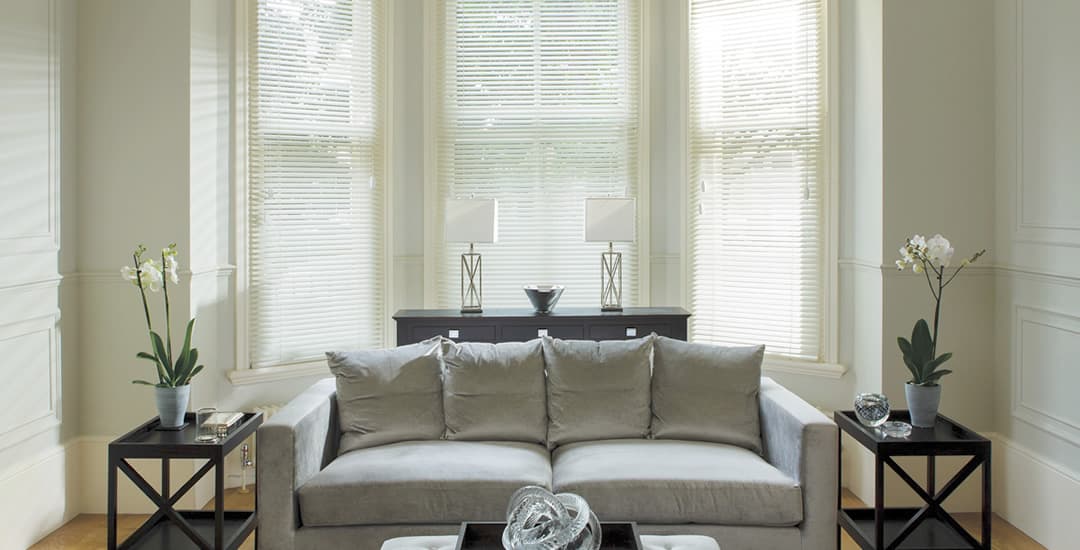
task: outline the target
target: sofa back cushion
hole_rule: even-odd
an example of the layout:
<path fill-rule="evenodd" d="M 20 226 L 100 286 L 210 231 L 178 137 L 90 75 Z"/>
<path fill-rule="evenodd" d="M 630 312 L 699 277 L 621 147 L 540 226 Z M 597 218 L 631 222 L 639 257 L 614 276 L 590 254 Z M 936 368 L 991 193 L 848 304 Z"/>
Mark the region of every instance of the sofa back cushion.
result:
<path fill-rule="evenodd" d="M 352 450 L 408 440 L 432 440 L 441 438 L 445 429 L 442 402 L 440 339 L 434 338 L 419 343 L 390 349 L 327 353 L 330 369 L 336 377 L 337 397 L 341 435 L 339 455 Z"/>
<path fill-rule="evenodd" d="M 528 342 L 486 343 L 458 343 L 444 339 L 443 348 L 444 377 L 443 396 L 447 439 L 457 440 L 512 441 L 543 443 L 546 437 L 547 420 L 544 365 L 541 340 L 537 339 Z"/>
<path fill-rule="evenodd" d="M 650 416 L 650 364 L 653 340 L 651 336 L 627 341 L 584 341 L 543 338 L 543 350 L 547 371 L 548 446 L 553 449 L 557 446 L 577 441 L 626 438 L 644 438 L 648 435 Z"/>
<path fill-rule="evenodd" d="M 764 346 L 740 347 L 723 347 L 714 345 L 691 343 L 664 337 L 655 337 L 652 388 L 652 421 L 651 430 L 654 438 L 705 441 L 730 444 L 761 452 L 761 442 L 758 397 Z"/>

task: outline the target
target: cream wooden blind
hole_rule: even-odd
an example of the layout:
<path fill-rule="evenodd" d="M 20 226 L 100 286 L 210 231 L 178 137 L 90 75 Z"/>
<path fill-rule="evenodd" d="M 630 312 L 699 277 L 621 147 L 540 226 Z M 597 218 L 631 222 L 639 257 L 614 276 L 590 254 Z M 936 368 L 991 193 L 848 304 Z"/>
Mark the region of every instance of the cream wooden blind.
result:
<path fill-rule="evenodd" d="M 324 351 L 382 346 L 385 316 L 383 134 L 384 24 L 381 0 L 257 0 L 250 16 L 248 115 L 248 232 L 247 236 L 249 357 L 253 367 L 322 360 Z"/>
<path fill-rule="evenodd" d="M 600 306 L 600 254 L 607 244 L 584 242 L 584 199 L 588 197 L 633 197 L 639 190 L 640 88 L 640 0 L 450 0 L 437 3 L 436 102 L 437 208 L 433 241 L 437 300 L 445 307 L 459 306 L 459 256 L 468 244 L 443 242 L 442 234 L 442 206 L 448 198 L 496 198 L 499 202 L 499 242 L 477 246 L 484 258 L 484 307 L 529 306 L 520 286 L 530 283 L 554 283 L 568 286 L 559 305 Z M 638 245 L 623 242 L 616 247 L 624 253 L 624 305 L 635 304 L 638 294 Z"/>
<path fill-rule="evenodd" d="M 689 151 L 689 269 L 693 340 L 725 344 L 766 344 L 769 353 L 807 360 L 821 360 L 823 303 L 823 189 L 824 101 L 823 0 L 691 0 L 689 42 Z"/>

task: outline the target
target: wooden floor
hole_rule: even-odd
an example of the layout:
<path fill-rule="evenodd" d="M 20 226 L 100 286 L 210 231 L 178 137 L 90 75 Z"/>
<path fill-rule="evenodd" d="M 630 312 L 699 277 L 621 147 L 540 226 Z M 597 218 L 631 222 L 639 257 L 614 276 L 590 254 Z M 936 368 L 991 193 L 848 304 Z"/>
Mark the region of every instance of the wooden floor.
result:
<path fill-rule="evenodd" d="M 98 550 L 106 547 L 106 520 L 104 515 L 93 515 L 85 514 L 77 517 L 34 546 L 30 550 Z M 1002 519 L 994 515 L 992 527 L 992 548 L 998 550 L 1046 550 L 1042 546 Z M 243 494 L 235 490 L 228 490 L 225 499 L 227 509 L 254 509 L 254 492 Z M 141 515 L 123 515 L 118 518 L 118 535 L 121 540 L 136 529 L 147 516 Z M 979 521 L 979 514 L 960 514 L 956 517 L 962 525 L 978 537 Z M 866 506 L 859 499 L 845 490 L 843 501 L 844 507 L 855 507 Z M 845 534 L 842 541 L 842 550 L 857 550 L 855 543 Z M 246 550 L 254 550 L 254 535 L 239 548 Z M 211 509 L 213 505 L 211 501 L 206 508 Z"/>
<path fill-rule="evenodd" d="M 30 550 L 99 550 L 107 547 L 106 515 L 98 514 L 81 514 L 33 546 Z M 253 510 L 255 501 L 254 487 L 247 493 L 241 493 L 236 489 L 226 490 L 225 502 L 227 510 Z M 117 523 L 118 540 L 122 541 L 142 524 L 149 516 L 145 515 L 119 515 Z M 239 548 L 243 550 L 255 550 L 254 533 Z M 213 509 L 214 503 L 212 500 L 203 508 L 208 510 Z"/>

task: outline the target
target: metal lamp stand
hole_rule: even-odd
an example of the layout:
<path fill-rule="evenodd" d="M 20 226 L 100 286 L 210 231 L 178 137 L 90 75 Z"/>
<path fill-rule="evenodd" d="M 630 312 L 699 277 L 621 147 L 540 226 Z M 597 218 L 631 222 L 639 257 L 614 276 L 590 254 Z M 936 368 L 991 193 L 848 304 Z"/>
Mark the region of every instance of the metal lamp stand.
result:
<path fill-rule="evenodd" d="M 622 311 L 621 299 L 622 287 L 622 252 L 614 252 L 613 242 L 609 242 L 609 250 L 602 253 L 601 259 L 602 273 L 601 300 L 601 310 L 606 311 Z"/>
<path fill-rule="evenodd" d="M 474 251 L 474 244 L 470 242 L 469 252 L 461 254 L 461 313 L 482 313 L 482 256 Z"/>

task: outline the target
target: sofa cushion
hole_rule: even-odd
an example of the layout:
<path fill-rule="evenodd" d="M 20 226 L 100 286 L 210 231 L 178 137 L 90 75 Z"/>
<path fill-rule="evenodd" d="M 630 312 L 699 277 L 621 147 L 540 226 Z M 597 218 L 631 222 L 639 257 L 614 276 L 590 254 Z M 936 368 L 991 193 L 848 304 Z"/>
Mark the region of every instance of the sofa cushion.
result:
<path fill-rule="evenodd" d="M 329 367 L 336 377 L 338 410 L 341 434 L 339 454 L 352 450 L 400 441 L 441 439 L 445 428 L 443 416 L 440 347 L 440 339 L 434 338 L 420 343 L 390 349 L 327 353 Z"/>
<path fill-rule="evenodd" d="M 741 447 L 707 442 L 666 440 L 612 440 L 575 443 L 557 449 L 553 456 L 553 483 L 555 492 L 571 492 L 584 497 L 601 521 L 636 521 L 640 523 L 673 524 L 695 523 L 733 525 L 790 526 L 800 523 L 803 516 L 801 490 L 797 483 L 756 454 Z"/>
<path fill-rule="evenodd" d="M 524 485 L 551 486 L 551 471 L 548 451 L 542 445 L 514 442 L 411 441 L 353 451 L 340 456 L 298 489 L 302 524 L 310 526 L 331 526 L 389 524 L 423 524 L 458 523 L 464 521 L 502 521 L 505 517 L 506 507 L 513 492 Z"/>
<path fill-rule="evenodd" d="M 544 360 L 547 368 L 548 447 L 553 448 L 559 445 L 579 441 L 626 438 L 644 438 L 648 434 L 650 418 L 650 365 L 653 341 L 651 336 L 627 341 L 587 341 L 563 340 L 547 337 L 543 339 Z"/>
<path fill-rule="evenodd" d="M 736 445 L 761 453 L 761 442 L 758 397 L 764 346 L 740 347 L 723 347 L 714 345 L 690 343 L 665 337 L 657 337 L 654 346 L 652 389 L 652 407 L 653 413 L 651 429 L 654 438 L 706 441 Z"/>
<path fill-rule="evenodd" d="M 444 374 L 443 397 L 447 440 L 504 440 L 542 443 L 546 440 L 547 420 L 544 364 L 541 343 L 538 339 L 527 342 L 487 343 L 455 343 L 445 339 L 443 350 Z"/>

